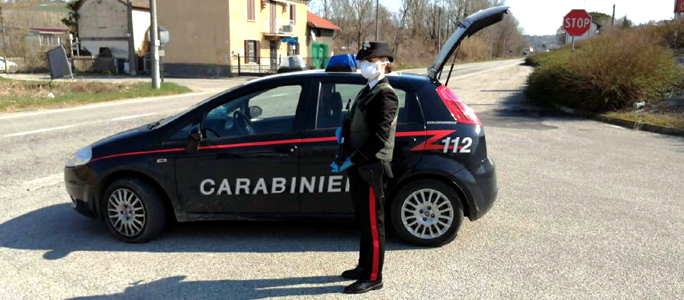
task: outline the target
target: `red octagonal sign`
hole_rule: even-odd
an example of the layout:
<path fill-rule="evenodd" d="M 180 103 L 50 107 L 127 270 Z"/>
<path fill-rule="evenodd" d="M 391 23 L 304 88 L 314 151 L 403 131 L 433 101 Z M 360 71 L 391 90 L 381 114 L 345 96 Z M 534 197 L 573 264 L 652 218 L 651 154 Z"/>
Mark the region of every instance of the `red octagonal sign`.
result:
<path fill-rule="evenodd" d="M 574 9 L 569 12 L 563 19 L 563 27 L 567 34 L 571 36 L 580 36 L 586 33 L 590 29 L 592 21 L 592 17 L 584 10 L 578 9 Z"/>

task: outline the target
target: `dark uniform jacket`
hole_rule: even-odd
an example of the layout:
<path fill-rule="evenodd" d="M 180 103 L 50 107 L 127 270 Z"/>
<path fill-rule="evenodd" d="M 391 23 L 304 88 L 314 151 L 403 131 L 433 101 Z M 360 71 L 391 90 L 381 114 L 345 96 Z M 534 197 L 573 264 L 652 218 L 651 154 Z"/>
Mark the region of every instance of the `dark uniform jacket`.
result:
<path fill-rule="evenodd" d="M 354 123 L 354 117 L 360 117 L 365 115 L 365 133 L 354 132 L 353 124 L 351 124 L 352 128 L 348 131 L 349 150 L 351 154 L 351 160 L 356 165 L 361 165 L 374 162 L 381 160 L 387 162 L 391 161 L 394 144 L 394 135 L 396 128 L 398 109 L 398 96 L 390 86 L 387 78 L 383 78 L 373 87 L 376 88 L 382 86 L 386 87 L 374 91 L 367 85 L 359 94 L 350 110 L 350 123 Z M 362 103 L 359 100 L 364 98 L 372 92 L 376 95 Z"/>

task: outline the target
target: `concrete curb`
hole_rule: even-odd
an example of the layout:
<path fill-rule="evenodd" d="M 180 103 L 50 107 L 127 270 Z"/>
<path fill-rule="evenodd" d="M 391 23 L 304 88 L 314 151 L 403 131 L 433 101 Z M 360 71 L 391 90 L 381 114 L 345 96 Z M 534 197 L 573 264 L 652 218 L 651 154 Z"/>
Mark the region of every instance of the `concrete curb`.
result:
<path fill-rule="evenodd" d="M 554 104 L 554 107 L 568 114 L 580 116 L 592 119 L 598 121 L 630 129 L 674 136 L 684 137 L 684 130 L 675 128 L 637 122 L 614 118 L 599 114 L 590 113 L 582 111 L 556 104 Z"/>

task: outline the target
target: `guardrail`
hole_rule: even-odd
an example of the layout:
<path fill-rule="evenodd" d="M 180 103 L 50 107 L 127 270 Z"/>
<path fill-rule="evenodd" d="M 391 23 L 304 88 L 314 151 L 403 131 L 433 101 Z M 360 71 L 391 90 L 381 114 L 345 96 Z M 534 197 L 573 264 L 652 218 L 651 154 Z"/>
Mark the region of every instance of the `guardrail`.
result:
<path fill-rule="evenodd" d="M 272 74 L 275 74 L 283 63 L 283 60 L 288 59 L 279 54 L 277 58 L 263 57 L 259 57 L 255 58 L 256 63 L 246 63 L 245 57 L 239 54 L 232 57 L 231 63 L 233 66 L 237 65 L 237 76 L 260 76 Z M 329 61 L 329 57 L 301 57 L 304 61 L 307 70 L 318 69 L 325 69 Z"/>

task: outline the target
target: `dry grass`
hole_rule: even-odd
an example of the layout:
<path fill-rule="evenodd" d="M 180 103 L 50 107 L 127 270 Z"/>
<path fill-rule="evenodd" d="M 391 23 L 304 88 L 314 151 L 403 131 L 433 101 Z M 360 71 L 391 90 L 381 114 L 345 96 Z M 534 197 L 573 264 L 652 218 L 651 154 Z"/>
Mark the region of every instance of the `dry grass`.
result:
<path fill-rule="evenodd" d="M 0 111 L 11 111 L 31 108 L 71 106 L 81 104 L 114 100 L 132 98 L 164 95 L 185 93 L 191 91 L 186 87 L 170 83 L 163 84 L 161 89 L 153 90 L 148 83 L 109 83 L 81 81 L 53 83 L 38 81 L 21 81 L 4 79 L 0 78 Z M 51 92 L 54 98 L 50 97 Z"/>
<path fill-rule="evenodd" d="M 684 129 L 684 113 L 661 113 L 639 112 L 610 112 L 605 115 L 611 117 L 635 122 L 644 123 L 668 127 L 673 128 Z"/>
<path fill-rule="evenodd" d="M 675 62 L 671 51 L 660 44 L 660 37 L 652 35 L 653 29 L 648 27 L 624 30 L 615 29 L 594 38 L 582 42 L 573 53 L 568 48 L 543 54 L 541 57 L 531 58 L 541 64 L 529 78 L 527 93 L 530 98 L 536 101 L 557 103 L 591 112 L 619 111 L 631 107 L 632 103 L 639 101 L 656 102 L 662 100 L 680 79 L 681 70 Z"/>
<path fill-rule="evenodd" d="M 430 66 L 433 62 L 438 52 L 436 47 L 426 47 L 423 42 L 415 41 L 410 41 L 395 54 L 395 70 L 421 68 Z M 473 36 L 463 41 L 459 47 L 456 63 L 461 63 L 488 60 L 490 52 L 489 47 L 484 39 L 477 36 Z M 451 63 L 452 57 L 448 62 Z"/>

